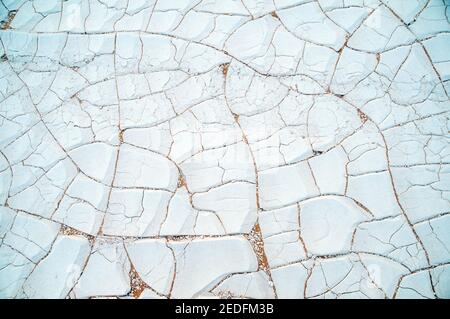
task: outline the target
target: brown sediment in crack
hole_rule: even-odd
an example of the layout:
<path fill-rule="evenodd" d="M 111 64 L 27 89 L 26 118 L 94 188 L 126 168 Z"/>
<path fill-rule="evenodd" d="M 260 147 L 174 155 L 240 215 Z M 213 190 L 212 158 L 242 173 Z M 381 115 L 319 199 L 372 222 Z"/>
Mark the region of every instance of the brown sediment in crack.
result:
<path fill-rule="evenodd" d="M 352 199 L 355 204 L 366 212 L 373 217 L 373 213 L 364 205 L 360 202 L 358 200 Z"/>
<path fill-rule="evenodd" d="M 220 65 L 221 71 L 222 69 L 222 74 L 226 77 L 227 75 L 230 63 L 224 63 Z"/>
<path fill-rule="evenodd" d="M 124 245 L 125 252 L 127 256 L 130 266 L 129 274 L 130 284 L 130 288 L 131 286 L 130 292 L 126 295 L 133 297 L 134 299 L 138 299 L 141 295 L 144 290 L 146 289 L 150 290 L 160 297 L 164 297 L 166 296 L 162 294 L 157 291 L 151 287 L 143 280 L 134 266 L 128 251 L 126 247 L 126 245 Z"/>
<path fill-rule="evenodd" d="M 368 118 L 367 115 L 358 108 L 357 111 L 358 115 L 360 119 L 363 124 L 367 122 Z"/>
<path fill-rule="evenodd" d="M 249 234 L 245 234 L 244 236 L 250 243 L 256 255 L 258 262 L 258 270 L 262 270 L 266 272 L 267 272 L 271 269 L 270 268 L 264 248 L 264 244 L 262 235 L 259 224 L 257 222 Z"/>
<path fill-rule="evenodd" d="M 2 21 L 0 25 L 0 29 L 3 30 L 11 29 L 11 25 L 13 20 L 15 17 L 17 13 L 18 12 L 14 10 L 9 12 L 7 17 L 6 20 Z"/>
<path fill-rule="evenodd" d="M 215 294 L 221 299 L 231 299 L 242 298 L 241 296 L 237 296 L 235 295 L 230 291 L 226 290 L 227 291 L 220 291 L 217 293 Z"/>
<path fill-rule="evenodd" d="M 133 264 L 131 264 L 129 273 L 131 290 L 129 294 L 135 299 L 139 298 L 142 293 L 145 289 L 150 289 L 150 288 L 142 279 L 136 270 Z"/>
<path fill-rule="evenodd" d="M 170 245 L 169 243 L 169 239 L 167 237 L 166 242 L 166 247 L 170 250 L 173 260 L 173 274 L 169 289 L 167 296 L 168 299 L 171 299 L 175 283 L 177 275 L 177 261 L 175 253 L 173 249 Z M 185 249 L 187 247 L 186 245 Z"/>
<path fill-rule="evenodd" d="M 91 245 L 93 245 L 95 238 L 95 236 L 82 232 L 71 227 L 63 224 L 60 229 L 59 234 L 69 236 L 82 236 L 86 238 L 87 238 Z"/>
<path fill-rule="evenodd" d="M 277 13 L 275 12 L 277 11 L 272 11 L 270 14 L 271 16 L 277 19 L 279 19 L 279 17 Z"/>
<path fill-rule="evenodd" d="M 179 174 L 178 182 L 177 184 L 177 188 L 179 188 L 186 187 L 187 189 L 187 183 L 183 175 L 181 174 Z"/>
<path fill-rule="evenodd" d="M 120 147 L 119 145 L 116 155 L 115 163 L 113 171 L 113 177 L 110 185 L 110 189 L 108 193 L 106 210 L 105 211 L 99 229 L 97 233 L 97 236 L 102 236 L 103 234 L 103 227 L 105 222 L 106 216 L 106 214 L 108 214 L 111 197 L 113 188 L 114 188 L 114 184 L 117 173 L 117 169 L 119 160 L 120 152 Z"/>
<path fill-rule="evenodd" d="M 423 249 L 425 254 L 428 265 L 431 265 L 430 259 L 427 251 L 421 239 L 418 235 L 402 204 L 401 203 L 395 185 L 393 175 L 391 170 L 390 157 L 388 148 L 388 144 L 384 135 L 382 131 L 374 120 L 369 117 L 364 113 L 356 106 L 345 98 L 341 99 L 346 102 L 358 111 L 365 115 L 365 116 L 371 123 L 375 125 L 383 141 L 384 146 L 384 150 L 387 161 L 387 171 L 389 175 L 390 179 L 390 183 L 393 191 L 396 202 L 400 209 L 401 213 L 405 219 L 409 227 L 413 233 L 417 241 Z"/>

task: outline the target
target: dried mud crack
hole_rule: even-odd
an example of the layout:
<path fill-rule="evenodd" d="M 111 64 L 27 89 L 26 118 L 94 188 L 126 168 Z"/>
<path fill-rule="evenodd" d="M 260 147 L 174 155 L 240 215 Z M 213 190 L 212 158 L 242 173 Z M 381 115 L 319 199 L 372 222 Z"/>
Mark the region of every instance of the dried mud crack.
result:
<path fill-rule="evenodd" d="M 450 298 L 450 99 L 450 39 L 449 2 L 444 0 L 298 1 L 154 1 L 53 1 L 15 0 L 0 2 L 0 298 Z"/>

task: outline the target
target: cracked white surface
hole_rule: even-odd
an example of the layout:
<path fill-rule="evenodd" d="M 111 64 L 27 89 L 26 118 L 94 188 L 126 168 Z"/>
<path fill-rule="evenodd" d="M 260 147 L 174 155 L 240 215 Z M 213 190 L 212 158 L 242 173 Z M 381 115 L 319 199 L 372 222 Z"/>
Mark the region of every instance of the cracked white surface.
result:
<path fill-rule="evenodd" d="M 123 0 L 2 0 L 0 8 L 0 298 L 440 298 L 450 298 L 450 127 L 450 2 L 446 0 L 242 0 L 131 1 Z"/>

